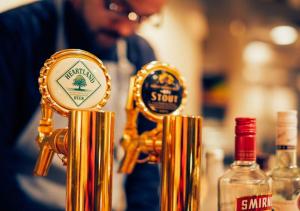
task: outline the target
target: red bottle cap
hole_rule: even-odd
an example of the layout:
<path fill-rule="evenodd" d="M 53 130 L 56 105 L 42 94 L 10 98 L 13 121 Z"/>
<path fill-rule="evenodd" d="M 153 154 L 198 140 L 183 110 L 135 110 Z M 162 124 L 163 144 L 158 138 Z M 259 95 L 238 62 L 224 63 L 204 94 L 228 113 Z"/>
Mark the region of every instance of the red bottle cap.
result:
<path fill-rule="evenodd" d="M 242 118 L 240 117 L 235 119 L 236 123 L 235 130 L 235 160 L 242 161 L 255 161 L 256 159 L 256 119 L 254 118 Z"/>

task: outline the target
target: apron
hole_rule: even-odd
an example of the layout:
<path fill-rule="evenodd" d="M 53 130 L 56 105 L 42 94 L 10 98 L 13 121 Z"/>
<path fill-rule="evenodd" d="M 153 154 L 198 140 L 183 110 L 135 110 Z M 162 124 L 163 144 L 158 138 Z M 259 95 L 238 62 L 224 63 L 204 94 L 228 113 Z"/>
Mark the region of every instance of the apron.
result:
<path fill-rule="evenodd" d="M 102 110 L 107 111 L 111 111 L 115 112 L 115 156 L 120 152 L 119 142 L 125 125 L 126 117 L 125 108 L 128 92 L 130 77 L 135 68 L 127 59 L 127 43 L 123 40 L 119 40 L 117 43 L 117 48 L 118 62 L 103 61 L 104 65 L 106 66 L 111 77 L 112 89 L 110 98 Z M 66 194 L 65 183 L 59 183 L 46 177 L 36 177 L 32 175 L 19 173 L 17 176 L 17 180 L 22 190 L 33 199 L 47 206 L 64 209 L 65 207 L 65 196 Z M 41 116 L 40 111 L 40 106 L 38 108 L 27 126 L 17 141 L 16 149 L 21 155 L 32 159 L 33 163 L 32 167 L 32 171 L 38 156 L 39 149 L 35 141 L 37 134 L 37 130 L 39 122 Z M 116 173 L 119 165 L 118 159 L 114 159 L 113 174 L 113 187 L 112 204 L 113 210 L 118 211 L 124 210 L 126 206 L 125 202 L 124 183 L 124 175 Z M 64 35 L 62 3 L 61 0 L 56 0 L 56 4 L 60 20 L 58 27 L 57 45 L 56 47 L 56 51 L 67 48 Z M 56 154 L 53 159 L 49 172 L 55 168 L 65 173 L 53 176 L 56 177 L 65 178 L 59 180 L 65 180 L 66 174 L 65 175 L 66 168 Z M 53 118 L 54 128 L 63 128 L 67 127 L 67 118 L 61 116 L 54 112 Z"/>

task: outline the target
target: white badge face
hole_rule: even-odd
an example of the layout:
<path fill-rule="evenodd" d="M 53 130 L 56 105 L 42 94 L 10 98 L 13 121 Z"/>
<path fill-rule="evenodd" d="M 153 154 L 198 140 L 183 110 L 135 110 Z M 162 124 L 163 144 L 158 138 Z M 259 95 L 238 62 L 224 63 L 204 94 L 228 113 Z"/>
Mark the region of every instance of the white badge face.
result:
<path fill-rule="evenodd" d="M 94 107 L 104 98 L 107 88 L 107 84 L 105 75 L 102 69 L 95 63 L 85 59 L 81 58 L 65 58 L 55 64 L 53 68 L 48 77 L 48 85 L 49 93 L 56 103 L 63 107 L 71 110 L 74 109 L 88 109 Z"/>

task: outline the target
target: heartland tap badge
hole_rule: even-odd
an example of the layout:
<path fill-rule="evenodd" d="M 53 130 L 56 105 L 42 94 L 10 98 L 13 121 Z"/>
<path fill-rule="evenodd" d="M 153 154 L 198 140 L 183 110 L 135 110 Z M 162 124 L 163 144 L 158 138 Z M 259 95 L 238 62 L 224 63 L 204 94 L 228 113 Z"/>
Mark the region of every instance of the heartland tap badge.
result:
<path fill-rule="evenodd" d="M 40 90 L 43 99 L 47 102 L 59 113 L 66 116 L 70 110 L 83 110 L 87 109 L 92 110 L 99 110 L 104 106 L 109 97 L 111 89 L 110 78 L 102 62 L 94 55 L 85 51 L 76 49 L 68 49 L 56 53 L 45 63 L 40 74 L 39 82 L 40 86 Z"/>
<path fill-rule="evenodd" d="M 140 109 L 142 113 L 150 119 L 154 121 L 160 120 L 166 115 L 177 114 L 181 111 L 183 106 L 185 103 L 187 94 L 185 84 L 183 79 L 175 68 L 167 64 L 155 61 L 157 62 L 152 62 L 146 65 L 138 72 L 135 85 L 135 98 L 137 105 Z"/>

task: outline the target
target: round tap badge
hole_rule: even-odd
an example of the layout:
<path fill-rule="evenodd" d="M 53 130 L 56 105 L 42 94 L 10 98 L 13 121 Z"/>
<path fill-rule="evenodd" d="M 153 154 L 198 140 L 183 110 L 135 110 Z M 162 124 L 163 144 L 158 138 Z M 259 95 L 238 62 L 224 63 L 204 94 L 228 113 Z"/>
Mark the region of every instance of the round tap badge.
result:
<path fill-rule="evenodd" d="M 106 103 L 109 97 L 111 89 L 110 78 L 102 62 L 94 55 L 85 51 L 76 49 L 68 49 L 56 53 L 47 60 L 41 70 L 39 81 L 42 98 L 54 109 L 59 113 L 66 116 L 70 110 L 100 110 Z"/>
<path fill-rule="evenodd" d="M 164 63 L 158 62 L 152 62 L 144 66 L 144 67 L 138 72 L 135 85 L 135 98 L 138 106 L 145 115 L 149 118 L 154 121 L 162 120 L 163 116 L 168 115 L 174 114 L 178 114 L 182 109 L 186 99 L 186 89 L 182 78 L 177 70 L 169 65 Z"/>

